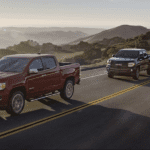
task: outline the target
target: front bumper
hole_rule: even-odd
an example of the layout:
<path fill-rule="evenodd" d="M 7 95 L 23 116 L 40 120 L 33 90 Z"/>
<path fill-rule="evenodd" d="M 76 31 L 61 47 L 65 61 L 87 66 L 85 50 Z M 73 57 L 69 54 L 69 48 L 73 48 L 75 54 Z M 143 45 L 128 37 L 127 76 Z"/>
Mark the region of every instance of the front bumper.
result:
<path fill-rule="evenodd" d="M 134 67 L 118 68 L 113 68 L 110 66 L 106 66 L 107 73 L 113 73 L 114 75 L 127 76 L 134 76 L 136 71 L 136 68 Z"/>

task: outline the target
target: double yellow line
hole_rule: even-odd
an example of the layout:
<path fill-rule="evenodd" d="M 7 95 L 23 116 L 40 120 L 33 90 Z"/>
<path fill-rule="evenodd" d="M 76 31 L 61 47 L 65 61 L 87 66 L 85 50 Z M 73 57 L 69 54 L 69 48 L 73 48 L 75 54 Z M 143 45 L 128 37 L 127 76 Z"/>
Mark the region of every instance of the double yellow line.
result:
<path fill-rule="evenodd" d="M 3 138 L 17 133 L 31 128 L 45 123 L 56 119 L 67 115 L 72 113 L 83 109 L 99 103 L 112 98 L 118 96 L 127 92 L 135 89 L 142 86 L 147 84 L 150 83 L 150 80 L 149 80 L 147 81 L 146 81 L 142 83 L 131 87 L 121 91 L 115 93 L 99 99 L 97 100 L 95 100 L 86 104 L 84 104 L 80 106 L 73 108 L 57 114 L 47 117 L 37 121 L 35 121 L 31 123 L 24 125 L 8 130 L 1 133 L 0 134 L 0 139 L 2 139 Z"/>

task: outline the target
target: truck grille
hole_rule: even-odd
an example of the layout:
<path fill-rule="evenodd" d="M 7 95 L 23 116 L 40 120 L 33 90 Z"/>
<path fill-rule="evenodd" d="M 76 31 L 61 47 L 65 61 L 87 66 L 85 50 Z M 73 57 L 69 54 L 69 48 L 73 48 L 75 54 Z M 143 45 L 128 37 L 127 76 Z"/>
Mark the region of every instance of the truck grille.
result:
<path fill-rule="evenodd" d="M 111 65 L 113 68 L 127 68 L 128 67 L 128 64 L 129 62 L 126 61 L 113 61 L 111 62 Z M 118 65 L 115 65 L 118 64 Z M 122 66 L 121 66 L 122 63 Z M 120 64 L 120 65 L 119 64 Z"/>

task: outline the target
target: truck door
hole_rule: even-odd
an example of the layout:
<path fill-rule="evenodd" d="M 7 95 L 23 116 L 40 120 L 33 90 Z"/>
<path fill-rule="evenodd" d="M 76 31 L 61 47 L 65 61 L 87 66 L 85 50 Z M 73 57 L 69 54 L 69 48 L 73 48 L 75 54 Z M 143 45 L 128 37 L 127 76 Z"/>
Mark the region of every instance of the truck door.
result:
<path fill-rule="evenodd" d="M 148 68 L 149 59 L 147 54 L 146 51 L 147 50 L 143 51 L 144 59 L 144 70 L 147 70 Z"/>
<path fill-rule="evenodd" d="M 144 70 L 144 58 L 140 59 L 142 60 L 138 60 L 140 61 L 140 69 L 141 71 Z M 144 51 L 140 51 L 140 57 L 143 57 L 144 57 L 143 52 Z"/>
<path fill-rule="evenodd" d="M 43 72 L 44 66 L 43 68 L 42 62 L 40 58 L 35 58 L 37 59 L 34 59 L 31 63 L 29 67 L 29 69 L 37 69 L 38 71 L 38 73 L 33 74 L 29 74 L 26 79 L 28 92 L 29 93 L 29 97 L 32 98 L 38 97 L 42 95 L 43 95 L 44 89 L 45 89 L 45 85 L 44 83 L 45 81 L 43 80 L 44 70 Z"/>
<path fill-rule="evenodd" d="M 61 84 L 61 75 L 59 65 L 57 65 L 55 60 L 53 56 L 46 56 L 44 57 L 43 55 L 42 60 L 44 67 L 44 71 L 45 69 L 44 73 L 45 77 L 44 79 L 46 80 L 46 91 L 45 91 L 46 93 L 55 91 L 55 90 L 59 89 L 59 85 Z"/>

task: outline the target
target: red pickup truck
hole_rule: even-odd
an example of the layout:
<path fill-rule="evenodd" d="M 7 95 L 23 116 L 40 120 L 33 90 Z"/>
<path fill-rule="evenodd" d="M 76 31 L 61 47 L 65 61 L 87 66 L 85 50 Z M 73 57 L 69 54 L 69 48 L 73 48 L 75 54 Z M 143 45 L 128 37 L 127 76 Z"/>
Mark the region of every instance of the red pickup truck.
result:
<path fill-rule="evenodd" d="M 25 104 L 25 100 L 32 101 L 41 99 L 56 94 L 60 94 L 61 98 L 65 99 L 69 99 L 72 97 L 74 90 L 74 85 L 80 83 L 80 64 L 76 63 L 72 64 L 73 63 L 59 63 L 54 55 L 46 54 L 18 54 L 14 55 L 9 55 L 1 58 L 0 61 L 0 108 L 6 110 L 9 114 L 16 115 L 21 113 L 23 109 Z"/>

